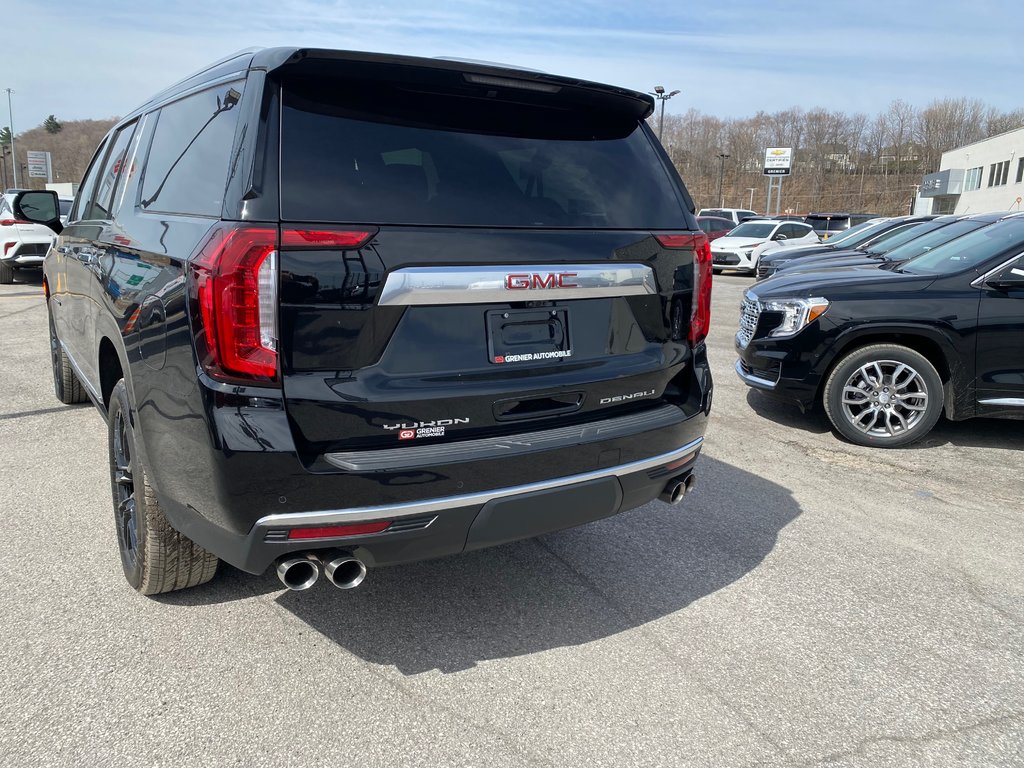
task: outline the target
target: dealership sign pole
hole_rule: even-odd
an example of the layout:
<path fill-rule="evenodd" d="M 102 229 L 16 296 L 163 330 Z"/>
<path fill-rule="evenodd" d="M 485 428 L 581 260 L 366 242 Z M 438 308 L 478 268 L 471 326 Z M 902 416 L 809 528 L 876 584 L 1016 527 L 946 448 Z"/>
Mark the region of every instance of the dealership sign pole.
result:
<path fill-rule="evenodd" d="M 776 208 L 775 215 L 779 214 L 781 203 L 781 193 L 783 178 L 791 173 L 792 159 L 792 148 L 771 147 L 766 149 L 763 173 L 768 179 L 768 187 L 765 214 L 771 216 L 771 206 L 774 187 Z"/>

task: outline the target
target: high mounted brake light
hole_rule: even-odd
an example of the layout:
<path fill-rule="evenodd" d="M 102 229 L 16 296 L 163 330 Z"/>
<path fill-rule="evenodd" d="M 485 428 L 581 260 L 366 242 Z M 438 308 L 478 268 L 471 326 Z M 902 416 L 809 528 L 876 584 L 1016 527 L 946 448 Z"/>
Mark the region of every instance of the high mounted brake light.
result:
<path fill-rule="evenodd" d="M 694 284 L 691 308 L 691 317 L 688 338 L 690 344 L 695 346 L 705 340 L 709 332 L 712 279 L 712 258 L 709 240 L 703 232 L 698 234 L 656 234 L 655 237 L 662 247 L 669 249 L 692 249 L 694 256 Z"/>

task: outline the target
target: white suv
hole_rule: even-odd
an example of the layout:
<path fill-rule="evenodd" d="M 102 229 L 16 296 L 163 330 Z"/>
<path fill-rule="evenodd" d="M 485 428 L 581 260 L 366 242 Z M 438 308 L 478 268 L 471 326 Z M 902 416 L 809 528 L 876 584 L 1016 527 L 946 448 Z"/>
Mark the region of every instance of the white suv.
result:
<path fill-rule="evenodd" d="M 47 226 L 17 219 L 13 211 L 13 201 L 16 194 L 9 191 L 0 197 L 0 285 L 13 283 L 15 269 L 26 267 L 41 267 L 44 258 L 54 238 L 54 232 Z M 61 199 L 60 204 L 62 222 L 64 221 L 73 201 Z"/>
<path fill-rule="evenodd" d="M 750 218 L 759 216 L 755 212 L 747 209 L 727 208 L 703 208 L 696 214 L 699 216 L 712 216 L 731 220 L 737 225 Z"/>
<path fill-rule="evenodd" d="M 724 236 L 711 242 L 713 269 L 716 273 L 723 269 L 733 269 L 746 271 L 752 274 L 756 272 L 759 248 L 768 243 L 784 243 L 788 246 L 803 245 L 821 242 L 811 226 L 797 222 L 766 220 L 753 220 L 744 222 Z"/>

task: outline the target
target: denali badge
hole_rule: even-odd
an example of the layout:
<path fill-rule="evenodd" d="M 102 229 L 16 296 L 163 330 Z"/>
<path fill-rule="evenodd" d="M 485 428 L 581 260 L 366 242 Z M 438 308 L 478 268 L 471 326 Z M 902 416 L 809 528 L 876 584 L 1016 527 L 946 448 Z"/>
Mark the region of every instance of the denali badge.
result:
<path fill-rule="evenodd" d="M 655 394 L 655 390 L 647 390 L 649 391 L 644 391 L 603 398 L 598 402 L 601 404 L 606 404 L 627 401 L 647 397 Z"/>
<path fill-rule="evenodd" d="M 576 288 L 580 286 L 571 279 L 577 276 L 577 272 L 570 272 L 558 273 L 550 272 L 541 274 L 535 273 L 506 274 L 505 279 L 505 288 L 511 290 Z"/>

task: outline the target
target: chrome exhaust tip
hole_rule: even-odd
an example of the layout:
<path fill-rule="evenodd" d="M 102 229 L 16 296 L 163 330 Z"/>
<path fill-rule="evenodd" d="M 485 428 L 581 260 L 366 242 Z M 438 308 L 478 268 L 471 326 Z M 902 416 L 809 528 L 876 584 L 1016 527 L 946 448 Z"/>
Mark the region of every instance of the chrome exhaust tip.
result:
<path fill-rule="evenodd" d="M 691 472 L 685 478 L 672 480 L 667 483 L 664 489 L 658 498 L 663 502 L 675 505 L 681 502 L 685 494 L 689 493 L 695 487 L 695 474 Z"/>
<path fill-rule="evenodd" d="M 339 552 L 331 559 L 325 562 L 324 571 L 327 579 L 335 586 L 340 589 L 352 589 L 359 586 L 364 580 L 367 574 L 367 569 L 365 564 L 349 552 Z"/>
<path fill-rule="evenodd" d="M 321 567 L 319 560 L 312 554 L 304 554 L 281 559 L 276 568 L 276 572 L 279 579 L 286 588 L 293 591 L 303 591 L 312 587 L 320 577 Z"/>

